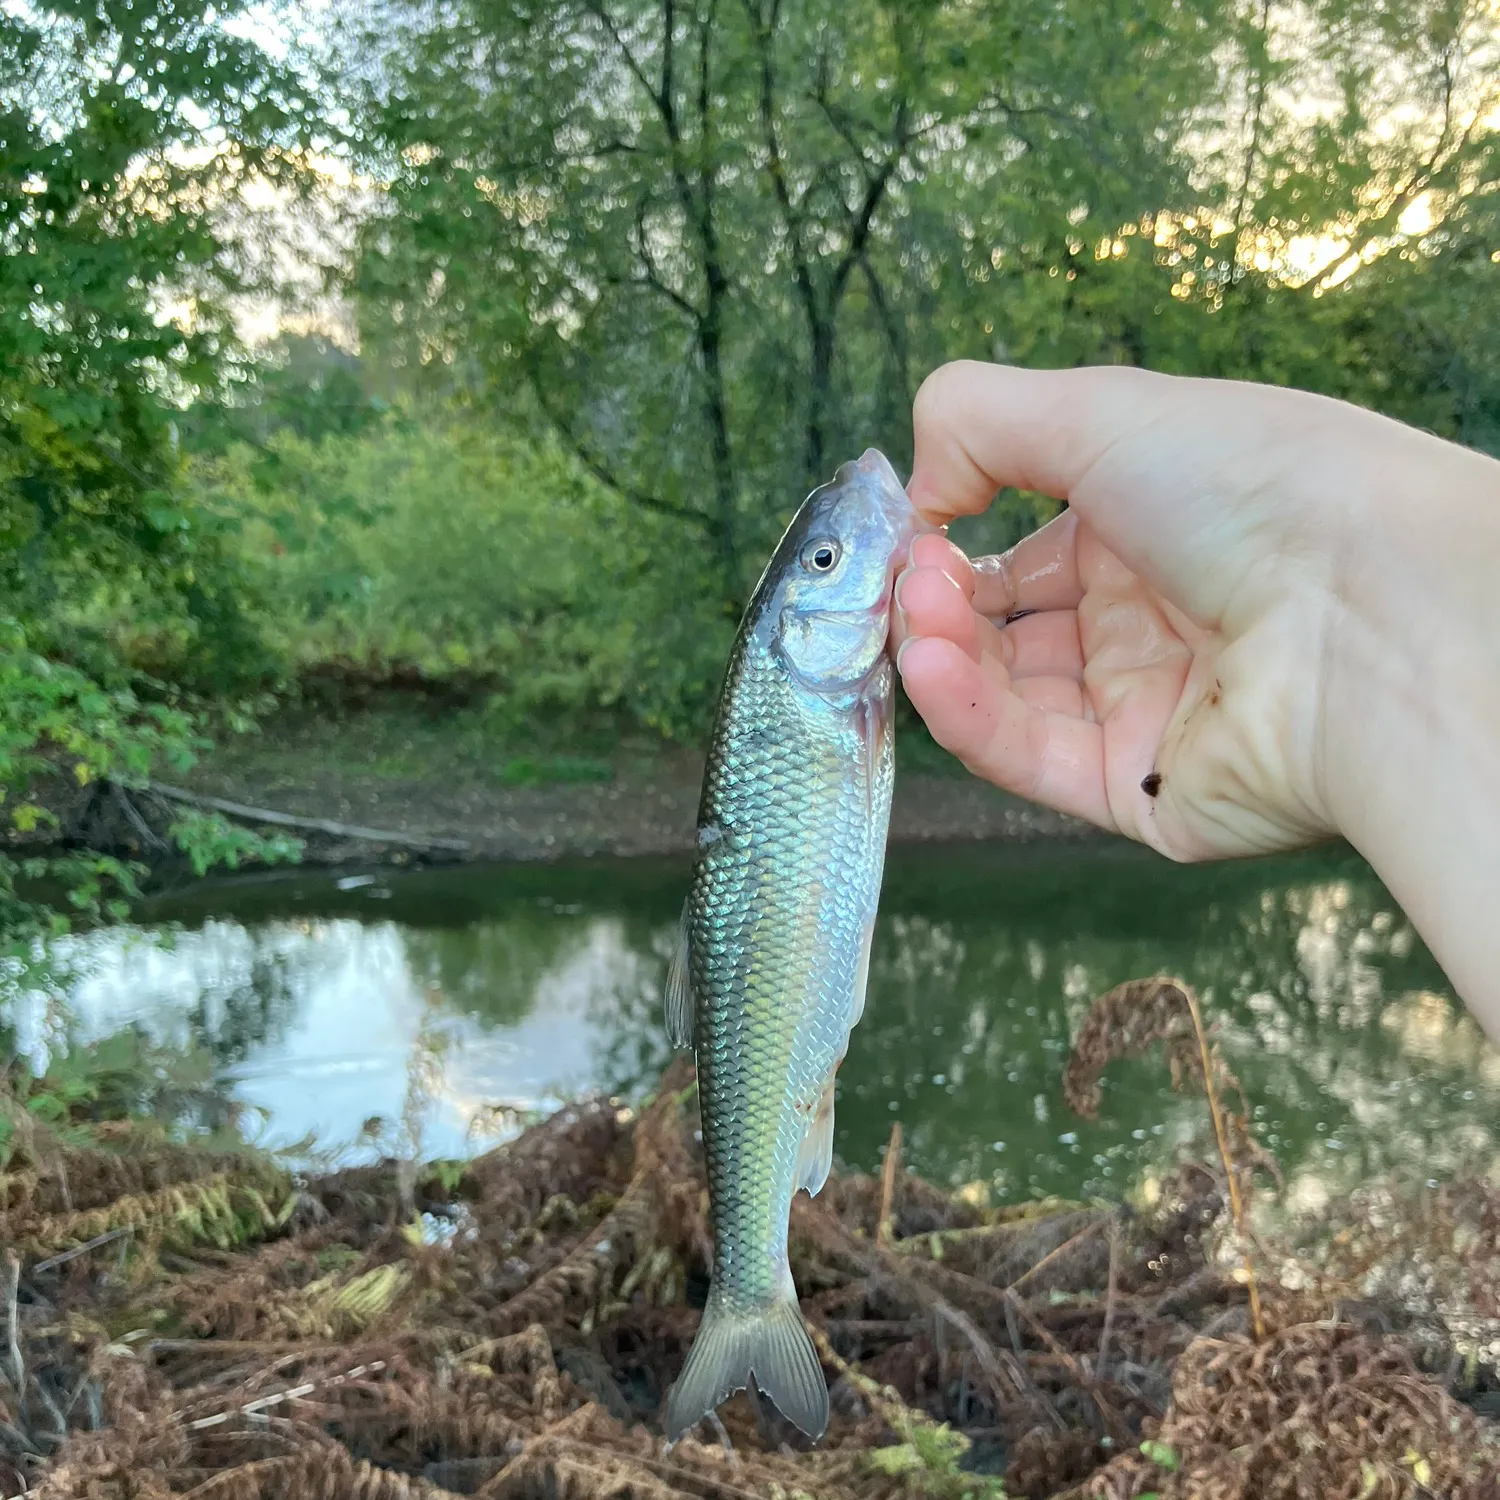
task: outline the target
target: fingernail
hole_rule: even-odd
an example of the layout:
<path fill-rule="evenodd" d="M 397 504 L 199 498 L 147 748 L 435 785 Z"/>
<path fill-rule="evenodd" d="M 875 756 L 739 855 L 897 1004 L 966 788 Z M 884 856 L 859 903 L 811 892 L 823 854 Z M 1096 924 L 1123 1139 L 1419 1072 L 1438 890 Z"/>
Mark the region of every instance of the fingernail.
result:
<path fill-rule="evenodd" d="M 896 656 L 896 667 L 899 674 L 902 669 L 902 660 L 908 649 L 918 637 L 911 636 L 907 636 L 902 642 L 898 648 Z"/>
<path fill-rule="evenodd" d="M 902 596 L 905 583 L 911 573 L 910 564 L 907 569 L 903 570 L 897 577 L 894 587 L 893 596 L 893 602 L 896 608 L 904 612 Z"/>

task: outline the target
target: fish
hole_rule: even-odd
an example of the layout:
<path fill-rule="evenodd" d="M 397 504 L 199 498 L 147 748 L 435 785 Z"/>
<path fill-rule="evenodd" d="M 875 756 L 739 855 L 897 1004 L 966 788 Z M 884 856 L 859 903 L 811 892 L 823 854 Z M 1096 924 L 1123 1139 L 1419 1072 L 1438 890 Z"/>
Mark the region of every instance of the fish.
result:
<path fill-rule="evenodd" d="M 788 1220 L 795 1192 L 819 1193 L 832 1166 L 834 1078 L 864 1006 L 894 784 L 893 669 L 887 645 L 894 579 L 922 523 L 888 460 L 872 447 L 807 497 L 781 538 L 745 610 L 730 653 L 715 716 L 699 807 L 695 861 L 663 998 L 669 1040 L 694 1052 L 713 1241 L 711 1282 L 699 1329 L 666 1405 L 667 1436 L 673 1442 L 750 1381 L 814 1441 L 826 1431 L 830 1400 L 821 1364 L 803 1319 L 788 1259 Z"/>

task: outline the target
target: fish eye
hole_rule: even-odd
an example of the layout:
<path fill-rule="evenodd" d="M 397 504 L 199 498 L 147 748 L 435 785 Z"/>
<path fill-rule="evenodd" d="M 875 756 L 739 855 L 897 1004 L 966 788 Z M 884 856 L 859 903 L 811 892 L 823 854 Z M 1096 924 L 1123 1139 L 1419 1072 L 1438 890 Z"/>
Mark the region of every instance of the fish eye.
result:
<path fill-rule="evenodd" d="M 820 538 L 809 542 L 803 550 L 802 558 L 803 566 L 810 571 L 820 573 L 830 572 L 836 565 L 841 555 L 841 549 L 837 541 L 827 538 Z"/>

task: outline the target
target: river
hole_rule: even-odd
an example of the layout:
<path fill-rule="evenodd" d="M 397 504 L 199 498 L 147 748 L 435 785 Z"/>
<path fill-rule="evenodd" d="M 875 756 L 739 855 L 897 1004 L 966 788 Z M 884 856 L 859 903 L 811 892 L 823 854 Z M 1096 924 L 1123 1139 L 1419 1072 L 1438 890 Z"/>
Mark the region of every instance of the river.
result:
<path fill-rule="evenodd" d="M 1437 1179 L 1493 1160 L 1500 1063 L 1387 892 L 1360 859 L 1342 849 L 1206 868 L 1178 868 L 1140 849 L 1106 841 L 895 846 L 890 854 L 866 1010 L 839 1078 L 835 1151 L 847 1167 L 876 1168 L 894 1120 L 903 1126 L 907 1164 L 944 1184 L 984 1183 L 994 1195 L 1119 1196 L 1163 1171 L 1179 1153 L 1212 1149 L 1202 1098 L 1175 1094 L 1160 1057 L 1113 1064 L 1096 1122 L 1071 1115 L 1059 1089 L 1072 1034 L 1093 996 L 1127 978 L 1168 970 L 1196 984 L 1267 1143 L 1285 1167 L 1291 1203 L 1311 1207 L 1374 1174 L 1399 1167 Z M 358 872 L 305 871 L 198 883 L 145 902 L 133 923 L 56 940 L 0 975 L 0 1022 L 33 1061 L 132 1028 L 158 1047 L 199 1054 L 254 1139 L 346 1162 L 395 1151 L 457 1157 L 507 1137 L 528 1117 L 591 1089 L 638 1098 L 667 1060 L 658 996 L 687 870 L 678 859 Z"/>

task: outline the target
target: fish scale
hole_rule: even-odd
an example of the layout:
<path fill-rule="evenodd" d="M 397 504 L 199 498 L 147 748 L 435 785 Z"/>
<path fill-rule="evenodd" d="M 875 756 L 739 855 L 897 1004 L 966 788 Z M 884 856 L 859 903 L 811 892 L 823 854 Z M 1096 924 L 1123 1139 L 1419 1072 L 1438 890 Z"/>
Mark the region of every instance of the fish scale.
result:
<path fill-rule="evenodd" d="M 740 768 L 734 777 L 709 777 L 700 820 L 725 832 L 699 864 L 689 903 L 710 916 L 697 930 L 691 964 L 699 1021 L 714 1041 L 699 1057 L 704 1136 L 712 1196 L 722 1206 L 716 1219 L 716 1279 L 731 1304 L 757 1305 L 776 1289 L 773 1266 L 784 1251 L 797 1150 L 845 1036 L 844 1018 L 857 967 L 865 912 L 872 907 L 880 876 L 870 856 L 876 842 L 864 811 L 882 792 L 867 786 L 866 755 L 856 743 L 833 756 L 820 753 L 828 737 L 827 710 L 806 706 L 777 664 L 751 655 L 741 663 L 743 688 L 752 711 L 787 727 L 785 737 L 768 746 L 744 736 L 723 746 L 723 762 Z M 733 1252 L 748 1243 L 765 1251 L 749 1264 Z M 727 1128 L 741 1119 L 751 1123 L 748 1131 Z"/>
<path fill-rule="evenodd" d="M 883 867 L 893 777 L 892 672 L 885 650 L 893 559 L 916 529 L 915 515 L 887 462 L 872 450 L 808 499 L 782 539 L 748 607 L 729 660 L 710 746 L 699 813 L 699 846 L 666 1002 L 673 1041 L 694 1046 L 714 1242 L 711 1288 L 699 1334 L 668 1404 L 668 1430 L 674 1438 L 751 1379 L 803 1430 L 818 1437 L 827 1423 L 827 1385 L 799 1312 L 787 1257 L 788 1216 L 796 1188 L 820 1189 L 831 1153 L 831 1082 L 860 1009 Z"/>

